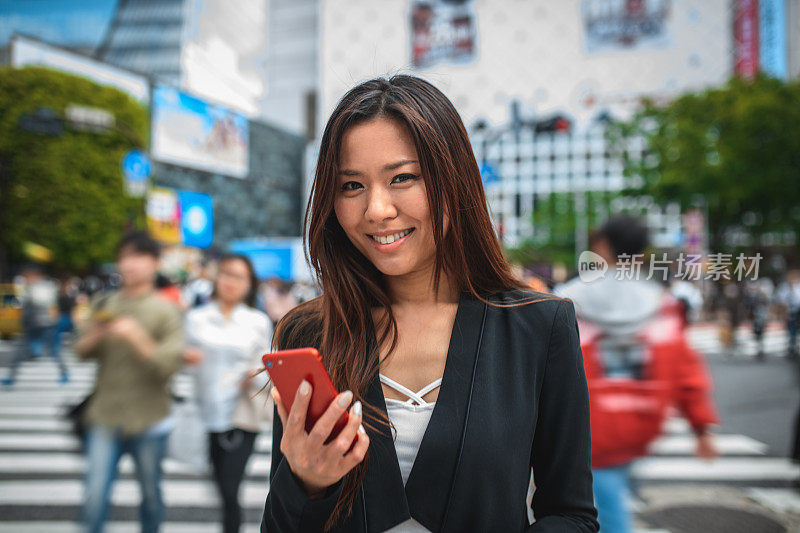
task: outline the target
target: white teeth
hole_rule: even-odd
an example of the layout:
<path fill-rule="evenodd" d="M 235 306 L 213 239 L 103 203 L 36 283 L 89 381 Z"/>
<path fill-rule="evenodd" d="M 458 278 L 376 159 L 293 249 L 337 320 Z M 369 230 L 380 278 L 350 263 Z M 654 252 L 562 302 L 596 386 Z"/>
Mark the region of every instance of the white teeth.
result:
<path fill-rule="evenodd" d="M 370 237 L 382 244 L 389 244 L 403 237 L 411 232 L 411 228 L 409 230 L 384 237 L 372 236 Z"/>

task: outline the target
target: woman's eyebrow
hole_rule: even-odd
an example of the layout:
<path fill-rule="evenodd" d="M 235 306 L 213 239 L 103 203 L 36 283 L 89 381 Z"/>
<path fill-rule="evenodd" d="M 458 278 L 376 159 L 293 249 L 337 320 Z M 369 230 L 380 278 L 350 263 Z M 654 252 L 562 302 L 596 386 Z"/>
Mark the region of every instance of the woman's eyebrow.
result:
<path fill-rule="evenodd" d="M 382 170 L 385 171 L 395 170 L 396 169 L 409 164 L 418 163 L 417 160 L 404 159 L 399 161 L 385 165 Z M 339 175 L 350 176 L 358 176 L 363 175 L 363 172 L 355 170 L 349 169 L 343 169 L 338 172 Z"/>
<path fill-rule="evenodd" d="M 382 170 L 386 171 L 393 170 L 406 165 L 419 162 L 416 160 L 411 160 L 405 159 L 397 162 L 385 165 Z"/>

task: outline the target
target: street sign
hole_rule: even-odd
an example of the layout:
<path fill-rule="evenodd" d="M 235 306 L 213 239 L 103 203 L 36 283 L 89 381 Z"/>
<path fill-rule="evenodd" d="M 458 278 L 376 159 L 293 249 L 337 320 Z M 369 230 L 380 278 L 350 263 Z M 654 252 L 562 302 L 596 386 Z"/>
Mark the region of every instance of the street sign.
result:
<path fill-rule="evenodd" d="M 179 198 L 181 215 L 180 217 L 183 245 L 201 248 L 208 248 L 213 243 L 213 199 L 207 194 L 189 191 L 179 191 Z"/>
<path fill-rule="evenodd" d="M 63 119 L 59 116 L 57 112 L 50 108 L 40 107 L 33 112 L 28 114 L 22 114 L 19 118 L 19 127 L 24 130 L 41 135 L 58 136 L 63 132 L 64 126 Z"/>
<path fill-rule="evenodd" d="M 122 171 L 125 178 L 126 190 L 130 196 L 139 197 L 143 197 L 147 189 L 148 181 L 151 171 L 151 163 L 147 154 L 140 150 L 131 150 L 124 155 L 121 164 Z"/>
<path fill-rule="evenodd" d="M 485 161 L 480 165 L 480 172 L 484 185 L 497 182 L 499 181 L 499 177 L 492 165 Z"/>
<path fill-rule="evenodd" d="M 104 109 L 74 104 L 69 104 L 65 111 L 65 116 L 70 127 L 77 130 L 94 132 L 95 133 L 104 133 L 115 126 L 115 119 L 112 113 Z"/>

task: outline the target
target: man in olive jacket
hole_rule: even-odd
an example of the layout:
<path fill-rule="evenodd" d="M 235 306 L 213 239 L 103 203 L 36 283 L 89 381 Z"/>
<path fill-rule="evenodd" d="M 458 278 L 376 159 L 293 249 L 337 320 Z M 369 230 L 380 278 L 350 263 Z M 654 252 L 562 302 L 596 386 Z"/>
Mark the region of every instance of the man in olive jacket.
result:
<path fill-rule="evenodd" d="M 93 299 L 91 316 L 82 327 L 76 351 L 80 357 L 97 359 L 98 365 L 95 390 L 85 411 L 87 468 L 82 521 L 87 531 L 95 532 L 102 531 L 117 470 L 117 464 L 122 454 L 130 453 L 134 461 L 142 495 L 141 512 L 142 530 L 146 532 L 157 531 L 164 517 L 165 511 L 161 491 L 161 462 L 165 454 L 171 423 L 169 415 L 171 394 L 169 388 L 170 378 L 180 367 L 184 341 L 180 311 L 172 304 L 157 295 L 154 285 L 160 254 L 159 245 L 142 231 L 124 236 L 117 248 L 117 266 L 122 279 L 121 290 L 103 294 Z"/>

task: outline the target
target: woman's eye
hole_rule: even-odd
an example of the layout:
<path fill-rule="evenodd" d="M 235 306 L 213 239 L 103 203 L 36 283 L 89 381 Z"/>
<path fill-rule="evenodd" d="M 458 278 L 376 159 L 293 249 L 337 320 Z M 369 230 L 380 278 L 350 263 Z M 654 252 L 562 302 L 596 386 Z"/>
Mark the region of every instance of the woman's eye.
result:
<path fill-rule="evenodd" d="M 394 180 L 401 180 L 397 182 L 399 183 L 403 183 L 409 180 L 414 179 L 418 176 L 411 174 L 400 174 L 402 175 L 395 176 Z"/>
<path fill-rule="evenodd" d="M 354 190 L 355 186 L 356 187 L 361 185 L 357 182 L 353 181 L 348 181 L 341 186 L 341 190 L 344 191 Z"/>

